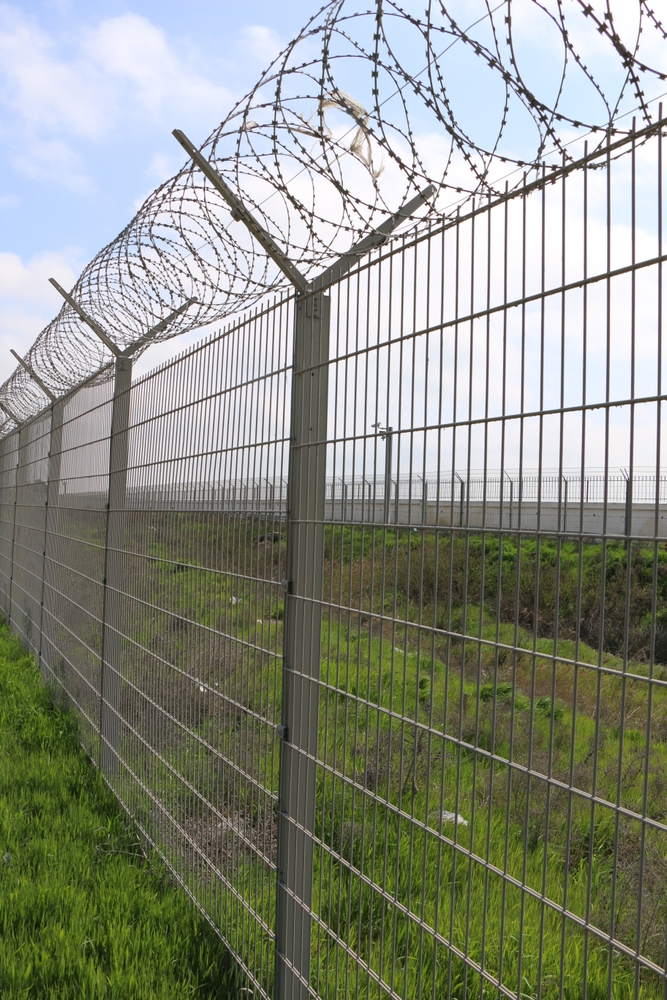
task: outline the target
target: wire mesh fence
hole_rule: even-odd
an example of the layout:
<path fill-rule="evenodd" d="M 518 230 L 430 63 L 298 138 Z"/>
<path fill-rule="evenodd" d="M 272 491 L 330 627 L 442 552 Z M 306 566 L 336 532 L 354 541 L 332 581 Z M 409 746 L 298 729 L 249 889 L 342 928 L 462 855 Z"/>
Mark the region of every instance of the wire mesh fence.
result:
<path fill-rule="evenodd" d="M 255 996 L 335 998 L 663 997 L 667 988 L 667 563 L 661 423 L 664 407 L 662 333 L 662 137 L 629 140 L 615 159 L 608 144 L 580 166 L 506 197 L 482 201 L 453 221 L 376 250 L 304 297 L 280 296 L 134 383 L 127 358 L 116 361 L 115 381 L 83 386 L 0 442 L 0 603 L 52 685 L 80 713 L 84 745 L 127 810 L 237 958 L 240 988 Z"/>

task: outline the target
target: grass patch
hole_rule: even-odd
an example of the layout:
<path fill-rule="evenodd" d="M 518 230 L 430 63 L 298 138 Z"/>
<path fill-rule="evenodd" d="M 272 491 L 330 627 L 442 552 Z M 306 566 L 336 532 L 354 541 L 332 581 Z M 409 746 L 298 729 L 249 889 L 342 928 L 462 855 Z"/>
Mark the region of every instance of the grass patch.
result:
<path fill-rule="evenodd" d="M 464 536 L 424 529 L 331 526 L 326 528 L 314 863 L 311 987 L 324 997 L 380 995 L 364 965 L 407 1000 L 429 996 L 479 1000 L 497 993 L 474 966 L 518 997 L 559 1000 L 592 998 L 663 999 L 667 916 L 667 552 L 648 545 Z M 171 512 L 135 512 L 128 530 L 126 632 L 123 658 L 128 727 L 119 751 L 213 866 L 183 864 L 175 842 L 158 827 L 151 798 L 127 803 L 155 836 L 240 956 L 270 990 L 273 944 L 262 928 L 275 926 L 276 801 L 279 750 L 274 724 L 280 720 L 284 599 L 278 583 L 287 574 L 283 528 L 262 518 Z M 253 915 L 211 890 L 212 866 L 235 887 Z M 146 753 L 132 734 L 139 732 L 161 756 Z M 653 963 L 654 971 L 633 960 L 637 952 Z M 69 649 L 64 628 L 55 646 Z M 77 675 L 64 673 L 76 693 Z M 608 949 L 608 934 L 623 947 Z"/>
<path fill-rule="evenodd" d="M 600 938 L 572 924 L 565 934 L 558 906 L 633 947 L 641 906 L 643 952 L 659 966 L 665 962 L 667 847 L 662 831 L 644 830 L 630 812 L 641 813 L 644 792 L 648 818 L 662 821 L 667 801 L 667 745 L 646 740 L 646 691 L 623 678 L 622 664 L 605 654 L 605 665 L 616 673 L 605 676 L 599 723 L 587 712 L 589 678 L 566 662 L 551 662 L 527 651 L 494 670 L 494 649 L 485 646 L 466 661 L 462 643 L 449 645 L 449 670 L 445 664 L 446 636 L 434 659 L 392 644 L 378 627 L 372 636 L 370 622 L 349 627 L 324 622 L 319 754 L 328 766 L 318 777 L 315 867 L 315 907 L 339 937 L 404 997 L 431 995 L 479 1000 L 493 992 L 458 958 L 427 934 L 420 936 L 417 922 L 422 920 L 516 994 L 528 998 L 580 1000 L 585 976 L 588 996 L 604 997 L 611 978 L 613 1000 L 657 1000 L 665 995 L 660 977 L 644 969 L 636 978 L 633 961 L 615 953 L 610 971 L 608 949 Z M 323 996 L 336 974 L 337 945 L 320 937 L 313 951 L 314 975 Z M 602 801 L 594 810 L 583 797 L 567 797 L 567 782 L 595 790 Z M 667 710 L 667 696 L 662 690 L 653 691 L 653 718 Z M 610 708 L 620 702 L 625 688 L 626 721 L 620 727 Z M 580 661 L 596 661 L 596 651 L 580 643 Z M 614 808 L 620 772 L 620 805 L 629 811 L 617 821 Z M 530 636 L 519 630 L 517 645 L 530 646 Z M 537 898 L 542 892 L 555 906 L 544 908 Z M 541 775 L 549 773 L 561 786 L 551 787 Z M 374 995 L 366 984 L 360 997 Z"/>
<path fill-rule="evenodd" d="M 5 625 L 0 625 L 0 995 L 6 1000 L 37 998 L 126 1000 L 225 997 L 233 995 L 233 966 L 219 939 L 180 890 L 169 883 L 162 865 L 147 858 L 119 806 L 80 747 L 75 717 L 59 709 L 42 683 L 32 657 L 24 651 Z"/>

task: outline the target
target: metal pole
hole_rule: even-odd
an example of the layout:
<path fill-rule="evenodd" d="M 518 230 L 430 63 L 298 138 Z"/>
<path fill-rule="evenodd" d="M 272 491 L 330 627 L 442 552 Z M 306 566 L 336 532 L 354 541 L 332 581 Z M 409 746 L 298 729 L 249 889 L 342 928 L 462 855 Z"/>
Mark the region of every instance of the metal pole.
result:
<path fill-rule="evenodd" d="M 28 364 L 19 356 L 17 352 L 10 348 L 10 352 L 19 363 L 19 364 L 35 382 L 44 393 L 52 402 L 56 402 L 56 397 L 54 395 L 40 378 Z"/>
<path fill-rule="evenodd" d="M 49 433 L 49 466 L 46 478 L 46 496 L 44 502 L 44 537 L 42 553 L 42 593 L 39 604 L 39 643 L 37 657 L 43 677 L 45 678 L 42 659 L 42 648 L 44 636 L 44 605 L 46 558 L 46 535 L 48 527 L 49 501 L 49 484 L 51 476 L 51 455 L 53 442 L 54 422 L 56 418 L 56 409 L 62 414 L 62 409 L 56 406 L 57 401 L 55 396 L 29 364 L 11 347 L 10 352 L 16 359 L 22 368 L 39 387 L 47 398 L 51 400 L 51 427 Z M 60 444 L 57 449 L 60 451 Z"/>
<path fill-rule="evenodd" d="M 0 405 L 0 410 L 4 411 L 17 426 L 17 430 L 21 425 L 21 421 L 12 411 L 7 405 L 4 401 Z"/>
<path fill-rule="evenodd" d="M 101 711 L 100 726 L 101 748 L 101 767 L 103 775 L 110 780 L 118 773 L 118 758 L 119 719 L 121 703 L 122 609 L 123 603 L 125 519 L 128 455 L 128 433 L 130 410 L 130 392 L 132 373 L 132 358 L 116 357 L 110 444 L 109 481 L 106 527 L 101 669 Z"/>
<path fill-rule="evenodd" d="M 385 456 L 385 473 L 384 496 L 384 523 L 388 525 L 390 516 L 391 489 L 392 483 L 391 477 L 392 461 L 392 451 L 393 431 L 393 427 L 387 427 L 385 432 L 382 432 L 386 443 Z"/>
<path fill-rule="evenodd" d="M 291 407 L 291 438 L 288 492 L 287 579 L 282 583 L 285 592 L 283 684 L 279 792 L 275 991 L 276 1000 L 306 1000 L 309 996 L 312 890 L 316 793 L 316 763 L 319 717 L 319 674 L 321 651 L 322 601 L 324 550 L 328 369 L 330 303 L 328 296 L 317 294 L 297 301 Z"/>
<path fill-rule="evenodd" d="M 382 243 L 396 227 L 434 193 L 430 185 L 310 283 L 304 277 L 219 174 L 179 129 L 173 134 L 214 187 L 230 205 L 233 219 L 242 222 L 297 290 L 291 406 L 291 433 L 287 498 L 287 578 L 283 582 L 285 597 L 280 773 L 279 777 L 278 856 L 275 958 L 275 1000 L 306 1000 L 309 995 L 314 820 L 316 799 L 316 763 L 319 716 L 319 670 L 321 651 L 322 594 L 324 563 L 324 538 L 330 300 L 322 291 L 323 287 L 340 279 L 369 249 Z M 387 429 L 385 508 L 390 500 L 391 428 Z"/>
<path fill-rule="evenodd" d="M 463 527 L 463 521 L 464 501 L 465 497 L 464 492 L 464 482 L 461 476 L 457 473 L 455 473 L 456 477 L 459 481 L 460 485 L 460 498 L 459 505 L 460 509 L 459 518 L 459 527 Z"/>
<path fill-rule="evenodd" d="M 464 513 L 466 497 L 466 482 L 461 479 L 461 526 L 463 526 L 464 518 Z"/>
<path fill-rule="evenodd" d="M 17 459 L 14 472 L 14 496 L 13 513 L 12 534 L 11 559 L 9 581 L 9 601 L 8 605 L 9 611 L 8 616 L 11 623 L 12 617 L 13 582 L 14 568 L 14 562 L 16 531 L 16 517 L 18 493 L 18 473 L 20 461 L 21 435 L 21 428 L 17 427 L 18 444 L 17 449 Z"/>
<path fill-rule="evenodd" d="M 631 536 L 632 524 L 632 477 L 628 475 L 626 478 L 626 489 L 625 512 L 625 529 L 626 541 L 625 546 L 628 550 L 629 544 L 627 536 Z"/>
<path fill-rule="evenodd" d="M 40 609 L 40 630 L 39 661 L 43 677 L 45 677 L 45 667 L 50 670 L 50 657 L 44 658 L 44 639 L 46 623 L 44 612 L 46 603 L 48 613 L 50 609 L 49 595 L 50 591 L 47 585 L 50 575 L 50 566 L 55 557 L 54 544 L 57 527 L 55 521 L 58 502 L 60 479 L 64 402 L 55 402 L 51 409 L 51 422 L 47 480 L 47 492 L 45 508 L 45 531 L 43 557 L 41 611 Z"/>
<path fill-rule="evenodd" d="M 187 300 L 128 347 L 121 351 L 101 327 L 55 279 L 49 278 L 50 283 L 55 287 L 70 306 L 107 347 L 115 358 L 115 374 L 110 445 L 109 474 L 105 552 L 104 594 L 103 599 L 100 699 L 101 771 L 109 779 L 117 773 L 118 755 L 119 714 L 121 705 L 121 683 L 120 678 L 122 643 L 123 564 L 128 450 L 128 433 L 132 363 L 132 355 L 151 337 L 164 329 L 197 299 L 191 298 Z"/>
<path fill-rule="evenodd" d="M 120 356 L 120 349 L 113 342 L 106 333 L 94 319 L 87 314 L 70 294 L 66 292 L 54 278 L 49 278 L 49 281 L 56 289 L 70 306 L 79 316 L 96 334 L 115 357 Z"/>

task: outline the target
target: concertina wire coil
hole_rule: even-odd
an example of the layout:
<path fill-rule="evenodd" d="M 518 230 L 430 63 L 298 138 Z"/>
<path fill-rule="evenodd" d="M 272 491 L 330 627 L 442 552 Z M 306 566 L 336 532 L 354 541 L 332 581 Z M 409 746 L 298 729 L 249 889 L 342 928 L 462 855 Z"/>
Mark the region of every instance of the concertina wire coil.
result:
<path fill-rule="evenodd" d="M 577 137 L 587 136 L 593 147 L 622 132 L 618 120 L 630 102 L 644 127 L 657 120 L 644 92 L 648 81 L 667 79 L 644 55 L 663 48 L 667 31 L 646 0 L 637 0 L 632 16 L 619 27 L 609 3 L 573 0 L 566 15 L 563 0 L 528 0 L 514 16 L 514 0 L 480 1 L 478 20 L 464 29 L 442 2 L 429 3 L 425 12 L 382 0 L 365 10 L 358 0 L 331 0 L 305 26 L 203 144 L 201 152 L 304 275 L 314 275 L 429 184 L 435 192 L 416 216 L 403 222 L 399 236 L 424 223 L 434 225 L 475 200 L 491 198 L 574 159 Z M 192 160 L 153 192 L 123 231 L 92 259 L 71 290 L 72 297 L 122 351 L 189 300 L 194 301 L 139 348 L 236 315 L 287 281 Z M 67 302 L 38 336 L 24 360 L 57 398 L 87 381 L 110 379 L 112 354 Z M 0 388 L 0 402 L 22 423 L 42 411 L 48 400 L 25 370 L 19 366 Z M 552 64 L 541 89 L 527 32 L 548 38 Z M 607 51 L 604 87 L 583 59 L 593 44 Z M 475 93 L 484 94 L 483 111 L 467 92 L 474 77 Z M 4 413 L 0 436 L 11 432 L 17 423 Z"/>

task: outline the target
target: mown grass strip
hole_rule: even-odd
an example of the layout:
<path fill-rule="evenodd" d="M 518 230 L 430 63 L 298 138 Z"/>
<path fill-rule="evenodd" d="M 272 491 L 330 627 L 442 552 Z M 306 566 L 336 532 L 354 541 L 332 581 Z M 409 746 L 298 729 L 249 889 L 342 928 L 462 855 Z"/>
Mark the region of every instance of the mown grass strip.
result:
<path fill-rule="evenodd" d="M 149 1000 L 232 997 L 233 967 L 221 942 L 185 896 L 168 881 L 166 870 L 155 859 L 146 857 L 123 812 L 80 747 L 75 717 L 58 709 L 42 682 L 34 662 L 3 623 L 0 627 L 0 995 L 5 1000 L 70 1000 Z"/>

